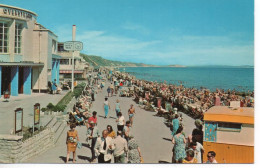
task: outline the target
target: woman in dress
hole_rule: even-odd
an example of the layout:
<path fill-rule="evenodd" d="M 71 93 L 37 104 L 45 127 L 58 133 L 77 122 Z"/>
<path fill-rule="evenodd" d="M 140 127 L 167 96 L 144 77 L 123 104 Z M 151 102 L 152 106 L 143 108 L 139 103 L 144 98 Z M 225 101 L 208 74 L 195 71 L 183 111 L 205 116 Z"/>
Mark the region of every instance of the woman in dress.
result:
<path fill-rule="evenodd" d="M 113 129 L 111 125 L 107 125 L 108 137 L 111 137 L 113 140 L 116 136 L 115 131 L 113 131 Z"/>
<path fill-rule="evenodd" d="M 181 163 L 184 158 L 186 157 L 185 148 L 186 140 L 183 134 L 182 135 L 183 127 L 184 126 L 180 125 L 176 133 L 173 137 L 172 139 L 172 143 L 174 144 L 173 150 L 173 154 L 172 161 L 174 163 Z"/>
<path fill-rule="evenodd" d="M 67 156 L 66 163 L 68 163 L 70 154 L 70 152 L 73 152 L 73 163 L 75 163 L 76 151 L 77 145 L 77 141 L 79 141 L 78 134 L 77 130 L 75 130 L 76 125 L 75 124 L 71 124 L 70 126 L 70 130 L 67 133 L 66 143 L 67 145 Z"/>
<path fill-rule="evenodd" d="M 115 104 L 115 108 L 116 114 L 116 117 L 121 110 L 119 101 L 118 98 Z"/>
<path fill-rule="evenodd" d="M 133 137 L 133 135 L 130 140 L 128 142 L 128 150 L 129 148 L 128 155 L 128 163 L 141 163 L 141 154 L 140 149 L 138 145 L 136 140 Z"/>
<path fill-rule="evenodd" d="M 123 117 L 121 112 L 118 113 L 118 118 L 116 119 L 118 131 L 122 131 L 122 133 L 124 128 L 125 122 L 124 115 Z"/>
<path fill-rule="evenodd" d="M 104 110 L 105 114 L 105 118 L 107 118 L 107 117 L 110 107 L 108 100 L 108 98 L 105 98 L 105 101 L 103 105 Z"/>

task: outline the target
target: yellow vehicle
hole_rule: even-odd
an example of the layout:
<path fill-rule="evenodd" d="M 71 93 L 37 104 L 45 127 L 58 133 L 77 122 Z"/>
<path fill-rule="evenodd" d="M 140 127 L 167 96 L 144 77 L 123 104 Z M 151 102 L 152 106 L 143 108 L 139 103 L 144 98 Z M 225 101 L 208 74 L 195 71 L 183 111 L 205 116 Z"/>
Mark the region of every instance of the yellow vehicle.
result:
<path fill-rule="evenodd" d="M 226 106 L 214 106 L 207 111 L 204 115 L 204 135 L 203 144 L 205 151 L 203 157 L 203 162 L 207 161 L 207 153 L 210 151 L 216 151 L 216 159 L 218 163 L 254 163 L 254 108 L 246 107 L 241 107 L 233 108 Z"/>

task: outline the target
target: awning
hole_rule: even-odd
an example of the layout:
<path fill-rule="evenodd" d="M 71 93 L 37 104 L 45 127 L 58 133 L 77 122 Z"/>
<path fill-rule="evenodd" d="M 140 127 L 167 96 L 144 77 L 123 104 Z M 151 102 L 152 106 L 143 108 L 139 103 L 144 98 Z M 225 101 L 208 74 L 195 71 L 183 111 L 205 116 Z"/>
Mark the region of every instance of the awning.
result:
<path fill-rule="evenodd" d="M 72 73 L 72 70 L 60 70 L 59 73 Z M 77 73 L 75 74 L 80 74 L 84 72 L 85 71 L 78 70 L 74 70 L 74 74 Z"/>
<path fill-rule="evenodd" d="M 44 66 L 44 63 L 39 62 L 41 63 L 27 62 L 0 62 L 0 66 L 22 66 L 29 67 L 27 66 L 34 67 L 39 67 Z"/>
<path fill-rule="evenodd" d="M 60 55 L 52 54 L 52 58 L 57 59 L 61 59 L 61 56 Z"/>

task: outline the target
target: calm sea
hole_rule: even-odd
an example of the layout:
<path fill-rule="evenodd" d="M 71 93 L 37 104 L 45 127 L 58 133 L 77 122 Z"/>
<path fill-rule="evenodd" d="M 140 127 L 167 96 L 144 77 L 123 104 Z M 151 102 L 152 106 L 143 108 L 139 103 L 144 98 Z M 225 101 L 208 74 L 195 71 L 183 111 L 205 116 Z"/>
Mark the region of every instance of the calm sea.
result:
<path fill-rule="evenodd" d="M 137 79 L 141 79 L 160 82 L 166 81 L 171 84 L 180 85 L 180 80 L 185 87 L 196 87 L 194 88 L 206 87 L 212 91 L 216 91 L 216 88 L 228 90 L 226 89 L 235 89 L 239 91 L 249 91 L 247 90 L 254 91 L 254 68 L 236 68 L 232 67 L 228 68 L 198 67 L 188 67 L 184 68 L 166 67 L 128 67 L 126 68 L 120 68 L 119 71 L 124 71 L 136 76 Z"/>

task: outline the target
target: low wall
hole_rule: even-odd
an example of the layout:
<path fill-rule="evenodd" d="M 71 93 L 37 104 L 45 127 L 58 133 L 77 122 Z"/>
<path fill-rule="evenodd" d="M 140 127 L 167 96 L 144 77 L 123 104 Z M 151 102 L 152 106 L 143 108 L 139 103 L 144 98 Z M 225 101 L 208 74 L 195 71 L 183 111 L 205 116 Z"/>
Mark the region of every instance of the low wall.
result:
<path fill-rule="evenodd" d="M 22 136 L 10 135 L 0 135 L 0 163 L 20 163 L 28 159 L 33 156 L 37 155 L 44 152 L 54 145 L 54 132 L 50 129 L 52 128 L 46 128 L 46 129 L 42 131 L 38 134 L 22 142 Z"/>

